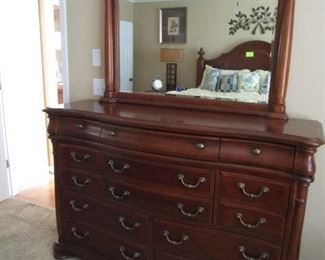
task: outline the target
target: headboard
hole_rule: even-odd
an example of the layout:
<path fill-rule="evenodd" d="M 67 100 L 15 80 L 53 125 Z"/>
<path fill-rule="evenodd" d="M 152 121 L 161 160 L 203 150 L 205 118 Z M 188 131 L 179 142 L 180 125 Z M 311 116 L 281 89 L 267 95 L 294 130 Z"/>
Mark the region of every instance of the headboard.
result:
<path fill-rule="evenodd" d="M 216 68 L 233 70 L 237 70 L 248 69 L 253 71 L 258 69 L 265 70 L 271 70 L 271 59 L 270 55 L 271 51 L 271 44 L 267 42 L 261 41 L 247 41 L 237 46 L 230 51 L 219 56 L 213 59 L 207 60 L 204 59 L 204 55 L 205 53 L 202 47 L 198 53 L 199 55 L 197 62 L 197 68 L 196 85 L 199 86 L 201 82 L 204 70 L 205 70 L 205 65 L 209 65 Z"/>

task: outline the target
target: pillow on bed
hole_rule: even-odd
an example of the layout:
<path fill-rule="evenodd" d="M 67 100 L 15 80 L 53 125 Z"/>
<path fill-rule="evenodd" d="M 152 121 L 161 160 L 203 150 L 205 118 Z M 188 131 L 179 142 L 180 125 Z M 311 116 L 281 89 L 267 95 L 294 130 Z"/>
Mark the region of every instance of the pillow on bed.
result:
<path fill-rule="evenodd" d="M 259 75 L 260 79 L 260 84 L 258 93 L 259 92 L 261 94 L 265 94 L 269 93 L 269 91 L 271 80 L 271 72 L 263 70 L 258 70 L 256 71 Z"/>
<path fill-rule="evenodd" d="M 239 72 L 238 75 L 238 88 L 240 92 L 259 92 L 260 88 L 260 78 L 258 73 L 256 72 Z"/>
<path fill-rule="evenodd" d="M 198 87 L 201 89 L 212 91 L 215 91 L 216 89 L 216 88 L 220 74 L 220 70 L 214 68 L 210 66 L 206 65 L 200 86 Z"/>
<path fill-rule="evenodd" d="M 219 69 L 221 73 L 221 75 L 225 75 L 234 74 L 241 72 L 249 72 L 251 71 L 247 69 L 241 70 L 233 70 Z"/>
<path fill-rule="evenodd" d="M 232 73 L 234 74 L 228 74 L 220 75 L 220 78 L 217 86 L 216 91 L 221 92 L 238 92 L 238 83 L 237 85 L 238 79 L 238 74 L 236 73 Z"/>

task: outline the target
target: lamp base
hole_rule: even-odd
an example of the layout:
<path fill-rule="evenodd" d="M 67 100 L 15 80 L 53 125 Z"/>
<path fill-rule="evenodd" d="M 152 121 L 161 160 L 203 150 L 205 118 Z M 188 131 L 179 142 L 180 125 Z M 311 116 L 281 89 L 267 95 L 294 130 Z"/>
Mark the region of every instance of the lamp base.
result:
<path fill-rule="evenodd" d="M 176 89 L 177 75 L 177 64 L 175 63 L 167 63 L 166 66 L 166 90 L 169 91 L 174 90 Z"/>

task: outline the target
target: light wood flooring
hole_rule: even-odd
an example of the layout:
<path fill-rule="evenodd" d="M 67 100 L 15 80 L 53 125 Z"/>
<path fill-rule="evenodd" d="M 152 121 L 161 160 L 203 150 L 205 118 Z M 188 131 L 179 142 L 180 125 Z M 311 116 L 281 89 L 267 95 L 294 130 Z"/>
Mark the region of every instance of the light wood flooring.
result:
<path fill-rule="evenodd" d="M 53 177 L 48 183 L 41 186 L 30 188 L 22 191 L 15 197 L 17 198 L 48 208 L 54 208 L 55 206 L 54 191 L 54 182 Z"/>

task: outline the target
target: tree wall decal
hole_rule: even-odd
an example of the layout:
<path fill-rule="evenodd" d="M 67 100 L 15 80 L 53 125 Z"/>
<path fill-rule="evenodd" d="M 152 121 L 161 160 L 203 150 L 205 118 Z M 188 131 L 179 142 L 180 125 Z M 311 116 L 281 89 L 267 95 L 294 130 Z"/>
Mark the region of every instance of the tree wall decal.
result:
<path fill-rule="evenodd" d="M 260 7 L 252 8 L 252 13 L 249 15 L 245 14 L 240 11 L 235 15 L 236 19 L 231 19 L 228 24 L 230 25 L 229 32 L 230 35 L 234 35 L 240 30 L 248 31 L 251 30 L 251 33 L 255 35 L 258 32 L 264 35 L 268 31 L 274 32 L 276 24 L 277 8 L 272 12 L 270 7 L 258 6 Z"/>

